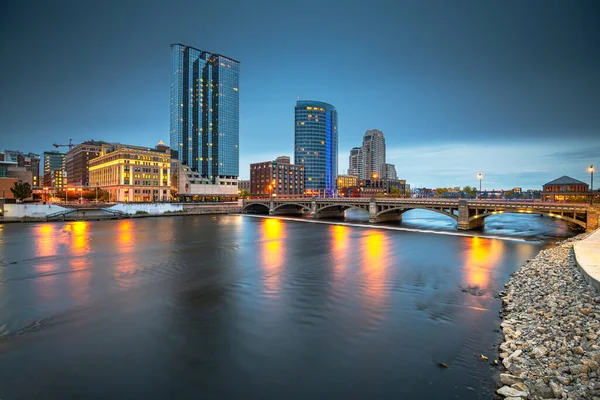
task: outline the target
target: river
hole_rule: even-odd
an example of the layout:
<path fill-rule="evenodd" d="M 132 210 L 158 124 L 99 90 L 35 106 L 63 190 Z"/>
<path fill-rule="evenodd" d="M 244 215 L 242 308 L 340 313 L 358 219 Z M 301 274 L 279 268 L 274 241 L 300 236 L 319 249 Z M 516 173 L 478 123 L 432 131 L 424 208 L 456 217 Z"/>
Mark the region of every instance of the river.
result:
<path fill-rule="evenodd" d="M 555 240 L 572 235 L 562 222 L 529 215 L 489 216 L 484 230 L 471 236 L 457 236 L 452 219 L 416 209 L 405 214 L 403 223 L 384 226 L 408 228 L 400 231 L 361 226 L 361 215 L 348 213 L 348 226 L 233 215 L 170 217 L 110 221 L 0 224 L 0 399 L 62 398 L 343 399 L 401 398 L 406 399 L 490 399 L 499 369 L 491 364 L 497 353 L 501 305 L 497 295 L 513 271 Z"/>

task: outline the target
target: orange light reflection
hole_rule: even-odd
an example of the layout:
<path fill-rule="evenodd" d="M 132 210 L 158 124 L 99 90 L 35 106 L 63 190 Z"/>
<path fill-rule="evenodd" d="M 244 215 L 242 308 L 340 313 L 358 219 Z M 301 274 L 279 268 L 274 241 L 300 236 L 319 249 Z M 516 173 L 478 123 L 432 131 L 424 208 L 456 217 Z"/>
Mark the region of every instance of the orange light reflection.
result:
<path fill-rule="evenodd" d="M 47 223 L 48 224 L 39 225 L 35 230 L 36 235 L 35 238 L 35 246 L 36 252 L 38 257 L 43 257 L 55 255 L 57 253 L 58 239 L 56 236 L 55 228 L 53 224 Z"/>
<path fill-rule="evenodd" d="M 81 255 L 85 254 L 89 252 L 89 235 L 87 231 L 88 227 L 88 223 L 85 221 L 76 221 L 65 226 L 65 230 L 71 233 L 71 251 L 76 255 Z"/>
<path fill-rule="evenodd" d="M 477 287 L 482 288 L 487 287 L 490 281 L 492 271 L 497 264 L 501 256 L 504 249 L 504 243 L 499 240 L 484 239 L 476 237 L 472 237 L 468 241 L 469 246 L 465 254 L 465 265 L 464 270 L 467 283 L 469 287 Z"/>
<path fill-rule="evenodd" d="M 274 297 L 281 289 L 281 280 L 282 264 L 284 252 L 283 241 L 285 237 L 282 221 L 274 218 L 266 218 L 263 223 L 262 266 L 264 273 L 263 279 L 266 287 L 266 291 L 269 297 Z"/>
<path fill-rule="evenodd" d="M 388 252 L 386 239 L 384 234 L 379 231 L 373 230 L 366 233 L 362 240 L 362 258 L 363 262 L 362 269 L 364 276 L 364 295 L 369 306 L 376 315 L 380 315 L 388 293 L 385 289 L 387 276 L 388 261 L 387 256 Z"/>

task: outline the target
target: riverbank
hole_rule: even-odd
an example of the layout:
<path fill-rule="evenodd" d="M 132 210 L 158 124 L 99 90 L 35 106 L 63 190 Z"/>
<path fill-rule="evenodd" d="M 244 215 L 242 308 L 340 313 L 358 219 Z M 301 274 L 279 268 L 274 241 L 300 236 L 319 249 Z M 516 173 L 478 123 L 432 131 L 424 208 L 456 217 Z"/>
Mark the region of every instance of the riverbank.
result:
<path fill-rule="evenodd" d="M 585 279 L 577 264 L 573 250 L 574 244 L 588 237 L 590 232 L 560 242 L 556 247 L 544 250 L 514 273 L 502 295 L 504 310 L 504 318 L 502 325 L 504 340 L 500 346 L 500 358 L 507 371 L 499 376 L 503 386 L 496 393 L 514 400 L 521 398 L 536 399 L 560 398 L 567 399 L 600 399 L 600 295 Z"/>
<path fill-rule="evenodd" d="M 120 204 L 107 208 L 97 208 L 78 207 L 68 208 L 52 205 L 11 205 L 5 211 L 4 217 L 0 217 L 0 223 L 71 221 L 84 221 L 105 220 L 129 218 L 142 218 L 168 216 L 232 214 L 241 212 L 241 207 L 237 204 L 211 204 L 189 203 L 178 204 L 170 203 L 158 203 L 154 204 Z"/>

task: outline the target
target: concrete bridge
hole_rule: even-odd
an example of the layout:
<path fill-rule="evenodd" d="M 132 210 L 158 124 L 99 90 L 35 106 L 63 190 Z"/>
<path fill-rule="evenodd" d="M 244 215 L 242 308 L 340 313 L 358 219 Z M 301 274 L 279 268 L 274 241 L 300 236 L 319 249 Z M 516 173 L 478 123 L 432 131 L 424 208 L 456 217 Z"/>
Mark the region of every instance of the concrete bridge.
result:
<path fill-rule="evenodd" d="M 296 198 L 274 199 L 253 199 L 243 200 L 242 213 L 259 213 L 273 215 L 302 215 L 309 212 L 312 218 L 343 218 L 345 210 L 356 209 L 369 213 L 369 222 L 374 223 L 390 221 L 401 221 L 404 212 L 414 209 L 421 209 L 433 211 L 447 216 L 457 221 L 457 229 L 462 230 L 469 230 L 483 227 L 485 218 L 491 215 L 506 213 L 520 213 L 546 215 L 566 221 L 573 228 L 578 227 L 587 231 L 591 231 L 599 227 L 600 209 L 583 204 L 576 204 L 477 200 L 455 199 L 407 199 L 367 198 Z"/>

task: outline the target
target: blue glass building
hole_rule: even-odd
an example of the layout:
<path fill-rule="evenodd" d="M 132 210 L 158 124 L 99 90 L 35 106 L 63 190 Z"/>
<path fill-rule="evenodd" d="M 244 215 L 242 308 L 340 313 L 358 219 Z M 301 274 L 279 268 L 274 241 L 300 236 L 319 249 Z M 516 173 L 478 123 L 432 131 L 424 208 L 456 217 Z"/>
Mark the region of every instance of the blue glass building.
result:
<path fill-rule="evenodd" d="M 338 149 L 337 112 L 334 106 L 327 103 L 316 101 L 298 100 L 295 107 L 295 150 L 294 154 L 295 164 L 304 166 L 305 190 L 317 190 L 323 193 L 331 194 L 336 189 Z"/>
<path fill-rule="evenodd" d="M 205 178 L 216 184 L 225 180 L 237 179 L 239 172 L 239 62 L 222 55 L 211 53 L 181 44 L 171 44 L 172 62 L 170 97 L 170 147 L 177 152 L 177 159 Z"/>

